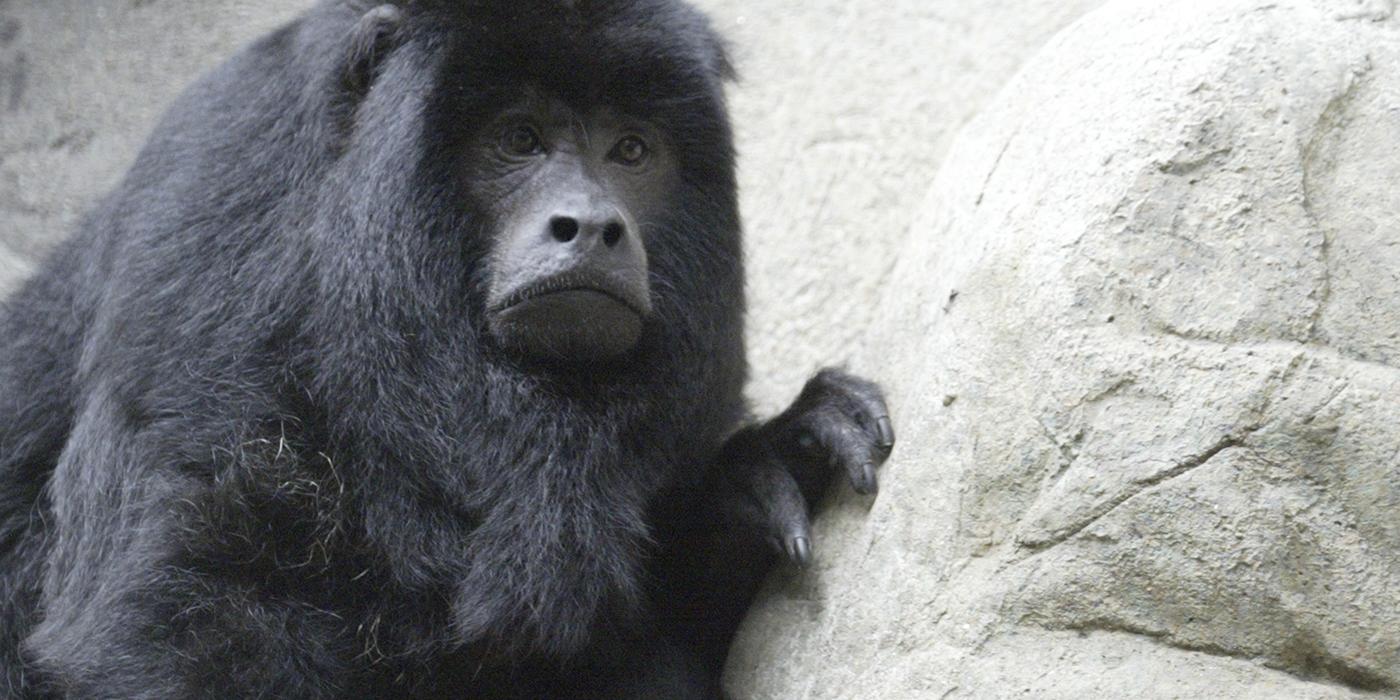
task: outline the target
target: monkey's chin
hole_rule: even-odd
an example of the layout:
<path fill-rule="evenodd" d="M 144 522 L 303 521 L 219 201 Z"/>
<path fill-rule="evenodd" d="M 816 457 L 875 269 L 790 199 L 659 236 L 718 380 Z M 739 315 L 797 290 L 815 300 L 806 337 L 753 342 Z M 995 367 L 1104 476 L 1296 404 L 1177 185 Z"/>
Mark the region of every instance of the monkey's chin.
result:
<path fill-rule="evenodd" d="M 574 364 L 594 363 L 616 358 L 634 347 L 640 338 L 643 324 L 643 314 L 606 291 L 584 288 L 555 291 L 530 297 L 489 314 L 490 331 L 504 348 L 538 360 Z"/>

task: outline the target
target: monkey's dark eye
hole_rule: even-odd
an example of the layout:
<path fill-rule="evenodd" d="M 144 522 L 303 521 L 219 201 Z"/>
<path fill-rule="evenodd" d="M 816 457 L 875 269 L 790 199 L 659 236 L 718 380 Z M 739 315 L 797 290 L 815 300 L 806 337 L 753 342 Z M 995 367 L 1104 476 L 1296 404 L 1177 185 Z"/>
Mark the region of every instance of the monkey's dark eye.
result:
<path fill-rule="evenodd" d="M 636 136 L 626 136 L 615 144 L 610 154 L 611 159 L 622 164 L 632 166 L 638 165 L 646 160 L 650 152 L 648 145 L 640 138 Z"/>
<path fill-rule="evenodd" d="M 520 156 L 528 156 L 540 154 L 544 150 L 542 140 L 538 132 L 532 127 L 525 125 L 517 125 L 507 129 L 501 136 L 501 147 L 503 151 L 511 155 Z"/>

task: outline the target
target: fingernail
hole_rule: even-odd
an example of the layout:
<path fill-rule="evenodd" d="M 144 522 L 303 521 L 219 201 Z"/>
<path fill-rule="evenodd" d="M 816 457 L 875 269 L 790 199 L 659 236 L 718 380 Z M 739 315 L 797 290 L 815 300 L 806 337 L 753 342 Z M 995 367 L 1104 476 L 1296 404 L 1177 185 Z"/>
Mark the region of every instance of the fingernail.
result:
<path fill-rule="evenodd" d="M 886 449 L 892 448 L 895 442 L 895 437 L 890 418 L 887 416 L 883 416 L 877 419 L 877 428 L 879 436 L 880 445 Z"/>
<path fill-rule="evenodd" d="M 811 562 L 811 550 L 808 538 L 804 537 L 798 537 L 793 539 L 793 549 L 795 550 L 794 561 L 803 567 L 809 566 Z"/>
<path fill-rule="evenodd" d="M 866 463 L 863 467 L 862 477 L 859 483 L 855 485 L 855 490 L 862 495 L 868 495 L 876 493 L 878 489 L 878 483 L 876 478 L 875 467 L 873 463 Z"/>

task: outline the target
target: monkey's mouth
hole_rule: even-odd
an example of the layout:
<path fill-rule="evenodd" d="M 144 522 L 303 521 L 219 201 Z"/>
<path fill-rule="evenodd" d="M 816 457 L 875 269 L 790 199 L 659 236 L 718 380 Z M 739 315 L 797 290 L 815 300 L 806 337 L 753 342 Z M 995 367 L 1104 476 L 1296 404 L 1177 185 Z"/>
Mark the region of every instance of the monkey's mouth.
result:
<path fill-rule="evenodd" d="M 503 300 L 493 306 L 490 311 L 494 314 L 505 312 L 516 306 L 550 295 L 577 293 L 601 295 L 643 317 L 650 314 L 650 299 L 629 287 L 634 287 L 602 274 L 591 274 L 584 272 L 565 272 L 536 283 L 526 285 L 506 295 Z"/>
<path fill-rule="evenodd" d="M 498 303 L 490 307 L 488 317 L 490 331 L 505 347 L 538 359 L 571 362 L 589 362 L 611 358 L 630 350 L 640 338 L 644 320 L 650 313 L 650 298 L 645 285 L 629 284 L 601 274 L 563 273 L 510 292 Z"/>

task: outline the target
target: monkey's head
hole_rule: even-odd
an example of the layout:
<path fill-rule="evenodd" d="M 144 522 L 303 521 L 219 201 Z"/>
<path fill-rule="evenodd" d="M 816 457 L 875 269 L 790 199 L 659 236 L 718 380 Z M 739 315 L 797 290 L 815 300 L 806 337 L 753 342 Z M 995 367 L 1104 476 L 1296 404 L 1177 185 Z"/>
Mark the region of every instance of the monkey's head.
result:
<path fill-rule="evenodd" d="M 689 331 L 732 334 L 743 304 L 732 142 L 723 96 L 723 82 L 732 75 L 720 41 L 697 11 L 673 0 L 412 0 L 365 11 L 349 44 L 357 48 L 348 83 L 359 91 L 352 109 L 352 147 L 370 150 L 393 148 L 397 131 L 417 153 L 415 184 L 402 189 L 431 193 L 435 201 L 418 206 L 417 228 L 441 243 L 433 254 L 462 262 L 471 281 L 471 310 L 484 342 L 506 357 L 558 366 L 622 363 L 668 334 Z M 369 158 L 361 173 L 383 172 L 404 153 Z"/>

